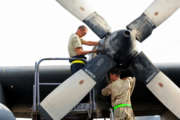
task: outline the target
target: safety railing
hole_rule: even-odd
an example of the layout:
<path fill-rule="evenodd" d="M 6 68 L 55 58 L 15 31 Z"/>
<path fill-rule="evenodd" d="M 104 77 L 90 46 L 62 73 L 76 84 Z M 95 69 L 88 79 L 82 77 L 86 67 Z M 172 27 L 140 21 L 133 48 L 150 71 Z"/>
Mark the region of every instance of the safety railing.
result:
<path fill-rule="evenodd" d="M 74 60 L 74 58 L 45 58 L 41 59 L 37 62 L 35 62 L 35 73 L 34 78 L 33 93 L 33 113 L 38 113 L 39 109 L 40 101 L 40 86 L 45 85 L 50 85 L 57 86 L 61 84 L 62 83 L 42 83 L 41 84 L 39 75 L 40 71 L 40 64 L 44 61 L 61 60 L 59 61 L 66 60 Z M 89 100 L 90 98 L 89 104 L 81 104 L 81 103 L 72 110 L 74 111 L 78 111 L 80 109 L 85 108 L 82 106 L 86 106 L 86 109 L 88 109 L 88 116 L 91 117 L 93 110 L 97 109 L 96 108 L 95 97 L 94 88 L 89 94 Z"/>
<path fill-rule="evenodd" d="M 110 110 L 110 120 L 115 120 L 114 117 L 113 109 L 112 108 L 108 109 Z"/>

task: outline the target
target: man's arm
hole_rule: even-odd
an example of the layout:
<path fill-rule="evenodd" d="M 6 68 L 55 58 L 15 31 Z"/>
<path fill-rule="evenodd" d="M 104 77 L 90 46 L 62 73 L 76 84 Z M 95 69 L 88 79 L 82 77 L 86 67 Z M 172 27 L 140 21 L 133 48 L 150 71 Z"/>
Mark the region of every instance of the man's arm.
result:
<path fill-rule="evenodd" d="M 103 96 L 107 96 L 111 95 L 111 84 L 108 85 L 108 86 L 102 89 L 101 93 Z"/>
<path fill-rule="evenodd" d="M 131 96 L 132 94 L 133 93 L 136 81 L 136 78 L 134 77 L 130 77 L 130 81 L 131 89 Z"/>
<path fill-rule="evenodd" d="M 100 42 L 88 41 L 82 40 L 82 44 L 90 46 L 97 46 L 99 43 Z"/>
<path fill-rule="evenodd" d="M 78 56 L 79 55 L 85 55 L 91 53 L 96 53 L 96 50 L 86 51 L 85 51 L 80 47 L 76 48 L 75 49 L 75 50 Z"/>

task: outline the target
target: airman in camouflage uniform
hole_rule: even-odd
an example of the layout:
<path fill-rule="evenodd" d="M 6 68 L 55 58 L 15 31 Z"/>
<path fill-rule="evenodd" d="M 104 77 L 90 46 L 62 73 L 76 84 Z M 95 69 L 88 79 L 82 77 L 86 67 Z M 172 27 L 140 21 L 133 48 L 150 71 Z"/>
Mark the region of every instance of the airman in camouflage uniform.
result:
<path fill-rule="evenodd" d="M 111 82 L 106 88 L 102 89 L 102 95 L 107 96 L 111 95 L 111 99 L 112 105 L 114 109 L 114 116 L 115 120 L 135 120 L 135 119 L 131 105 L 131 98 L 130 98 L 134 88 L 135 84 L 135 77 L 128 77 L 121 79 L 120 78 L 120 73 L 117 72 L 117 70 L 111 70 L 110 73 L 110 78 Z"/>

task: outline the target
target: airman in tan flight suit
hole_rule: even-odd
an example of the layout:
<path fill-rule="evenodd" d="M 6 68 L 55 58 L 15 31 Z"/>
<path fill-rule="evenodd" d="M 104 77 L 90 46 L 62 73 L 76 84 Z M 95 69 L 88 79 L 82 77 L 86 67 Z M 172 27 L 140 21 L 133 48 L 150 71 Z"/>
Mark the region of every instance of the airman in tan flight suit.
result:
<path fill-rule="evenodd" d="M 114 116 L 115 120 L 135 120 L 134 113 L 133 115 L 133 110 L 131 104 L 131 98 L 130 98 L 134 88 L 135 84 L 135 77 L 128 77 L 121 79 L 120 78 L 120 73 L 118 69 L 116 68 L 115 68 L 111 70 L 109 75 L 111 83 L 105 88 L 101 90 L 102 94 L 102 95 L 107 96 L 111 95 L 111 98 L 112 106 L 114 110 Z"/>

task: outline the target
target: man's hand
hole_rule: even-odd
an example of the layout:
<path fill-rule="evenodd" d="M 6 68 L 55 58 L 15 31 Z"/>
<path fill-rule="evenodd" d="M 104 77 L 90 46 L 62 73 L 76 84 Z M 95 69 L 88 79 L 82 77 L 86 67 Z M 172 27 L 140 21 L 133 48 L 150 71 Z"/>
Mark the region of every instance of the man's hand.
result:
<path fill-rule="evenodd" d="M 103 53 L 103 51 L 96 49 L 94 50 L 93 50 L 89 53 L 98 53 L 96 54 L 100 53 Z"/>
<path fill-rule="evenodd" d="M 78 56 L 79 55 L 85 55 L 91 53 L 97 53 L 97 50 L 85 51 L 81 48 L 76 48 L 75 50 Z"/>
<path fill-rule="evenodd" d="M 91 53 L 97 53 L 97 50 L 93 50 L 91 51 L 89 52 Z"/>

